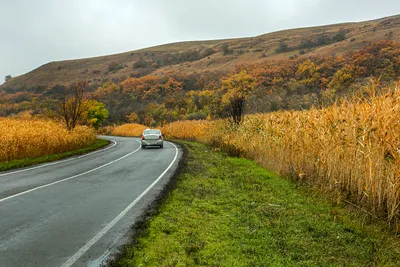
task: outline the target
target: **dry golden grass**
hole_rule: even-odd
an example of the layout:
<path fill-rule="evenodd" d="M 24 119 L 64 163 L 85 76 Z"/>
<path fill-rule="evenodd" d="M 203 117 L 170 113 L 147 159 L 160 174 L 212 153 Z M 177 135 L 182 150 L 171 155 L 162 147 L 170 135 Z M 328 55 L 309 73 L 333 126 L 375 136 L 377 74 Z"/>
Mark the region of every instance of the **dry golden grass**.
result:
<path fill-rule="evenodd" d="M 143 125 L 139 124 L 123 124 L 125 125 L 118 126 L 113 129 L 111 133 L 111 135 L 118 136 L 132 137 L 136 137 L 141 136 L 143 132 L 147 127 Z"/>
<path fill-rule="evenodd" d="M 96 142 L 96 136 L 93 130 L 84 126 L 77 126 L 72 132 L 68 132 L 62 124 L 51 121 L 35 120 L 25 120 L 4 118 L 0 118 L 0 162 L 8 161 L 27 158 L 32 158 L 70 151 L 88 146 Z"/>
<path fill-rule="evenodd" d="M 338 202 L 345 198 L 361 206 L 377 216 L 386 215 L 388 221 L 398 223 L 400 216 L 400 88 L 391 88 L 390 92 L 382 96 L 375 96 L 375 86 L 371 86 L 371 97 L 366 100 L 355 99 L 323 109 L 313 109 L 306 111 L 288 111 L 266 114 L 248 115 L 241 127 L 233 126 L 226 122 L 179 122 L 166 126 L 165 130 L 171 138 L 179 138 L 204 142 L 255 160 L 262 165 L 299 181 L 331 191 L 336 192 Z M 208 131 L 203 130 L 208 127 Z"/>
<path fill-rule="evenodd" d="M 202 120 L 198 121 L 179 121 L 168 124 L 161 128 L 164 135 L 168 138 L 179 139 L 184 139 L 190 141 L 200 141 L 204 138 L 208 137 L 208 132 L 212 129 L 212 125 L 210 121 Z"/>

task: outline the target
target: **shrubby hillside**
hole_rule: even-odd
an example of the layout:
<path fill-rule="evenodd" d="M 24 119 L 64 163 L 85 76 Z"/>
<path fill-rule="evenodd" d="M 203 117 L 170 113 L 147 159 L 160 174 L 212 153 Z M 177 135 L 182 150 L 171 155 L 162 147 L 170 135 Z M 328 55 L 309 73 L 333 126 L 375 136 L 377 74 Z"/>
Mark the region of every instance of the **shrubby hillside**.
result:
<path fill-rule="evenodd" d="M 238 84 L 246 84 L 246 113 L 258 113 L 289 109 L 301 110 L 316 106 L 329 105 L 341 97 L 356 93 L 361 93 L 370 78 L 380 79 L 382 86 L 399 79 L 400 53 L 399 43 L 400 15 L 373 21 L 282 31 L 251 38 L 170 44 L 116 55 L 86 59 L 49 63 L 27 74 L 10 79 L 0 87 L 0 116 L 16 115 L 28 111 L 32 115 L 52 116 L 60 93 L 67 87 L 81 80 L 86 80 L 88 84 L 84 96 L 104 103 L 109 111 L 108 123 L 134 122 L 149 125 L 158 125 L 182 119 L 196 120 L 226 117 L 230 114 L 229 106 Z"/>

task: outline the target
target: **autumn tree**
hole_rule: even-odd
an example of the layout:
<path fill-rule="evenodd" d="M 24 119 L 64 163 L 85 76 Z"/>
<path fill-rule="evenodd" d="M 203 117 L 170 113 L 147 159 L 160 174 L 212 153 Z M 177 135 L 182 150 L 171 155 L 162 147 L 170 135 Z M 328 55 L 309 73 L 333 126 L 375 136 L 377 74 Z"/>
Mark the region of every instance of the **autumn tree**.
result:
<path fill-rule="evenodd" d="M 95 100 L 85 100 L 83 103 L 83 118 L 86 122 L 86 124 L 88 124 L 92 127 L 96 129 L 99 129 L 107 118 L 109 113 L 105 106 L 105 104 L 97 101 Z"/>
<path fill-rule="evenodd" d="M 163 125 L 165 120 L 165 117 L 167 112 L 163 104 L 158 104 L 150 103 L 146 108 L 147 119 L 147 123 L 146 124 L 151 126 L 152 127 L 159 125 Z"/>
<path fill-rule="evenodd" d="M 128 122 L 133 123 L 137 123 L 139 121 L 139 117 L 135 112 L 131 112 L 130 114 L 126 116 L 126 117 L 128 121 Z"/>
<path fill-rule="evenodd" d="M 180 94 L 182 92 L 183 88 L 183 83 L 178 81 L 173 78 L 170 77 L 166 83 L 165 86 L 165 93 L 167 97 L 171 97 L 173 98 Z"/>
<path fill-rule="evenodd" d="M 244 112 L 245 102 L 246 98 L 250 93 L 257 85 L 256 79 L 245 71 L 241 71 L 240 73 L 232 75 L 222 81 L 223 85 L 222 89 L 226 92 L 222 97 L 222 102 L 226 108 L 226 110 L 232 120 L 236 124 L 240 124 L 243 118 Z"/>
<path fill-rule="evenodd" d="M 309 59 L 299 65 L 296 74 L 296 80 L 292 80 L 290 87 L 298 89 L 299 90 L 303 92 L 303 94 L 315 90 L 319 90 L 319 88 L 318 83 L 319 85 L 321 75 L 319 66 L 314 62 Z"/>
<path fill-rule="evenodd" d="M 349 87 L 354 80 L 355 72 L 355 67 L 352 65 L 345 65 L 345 66 L 336 72 L 331 79 L 330 83 L 328 84 L 328 88 L 334 90 L 334 92 L 336 92 L 343 88 L 345 88 Z"/>
<path fill-rule="evenodd" d="M 123 96 L 121 86 L 112 82 L 107 82 L 100 87 L 99 86 L 93 94 L 92 93 L 93 98 L 100 102 L 104 103 L 109 113 L 108 116 L 108 120 L 112 122 L 125 122 L 126 120 L 125 116 L 129 114 L 131 110 L 124 111 L 123 109 L 130 109 L 130 104 L 134 101 L 134 97 L 127 94 Z"/>
<path fill-rule="evenodd" d="M 64 120 L 67 129 L 70 130 L 74 129 L 79 121 L 81 120 L 84 112 L 84 92 L 86 88 L 87 90 L 88 84 L 86 81 L 81 81 L 76 83 L 69 86 L 63 94 L 59 96 L 59 103 L 57 109 L 58 113 Z"/>

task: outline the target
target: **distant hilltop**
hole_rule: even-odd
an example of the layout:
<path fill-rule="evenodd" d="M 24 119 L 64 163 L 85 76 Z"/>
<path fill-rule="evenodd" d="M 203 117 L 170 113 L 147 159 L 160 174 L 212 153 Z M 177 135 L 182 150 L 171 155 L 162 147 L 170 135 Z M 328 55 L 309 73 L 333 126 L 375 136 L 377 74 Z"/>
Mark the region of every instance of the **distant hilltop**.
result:
<path fill-rule="evenodd" d="M 238 65 L 255 63 L 267 60 L 277 60 L 288 59 L 293 56 L 300 57 L 314 55 L 339 55 L 358 50 L 375 41 L 384 40 L 400 41 L 400 15 L 375 20 L 355 23 L 347 23 L 315 27 L 287 30 L 270 33 L 254 37 L 233 39 L 174 43 L 128 52 L 113 55 L 82 59 L 53 62 L 48 63 L 26 74 L 11 79 L 0 87 L 0 89 L 7 89 L 15 92 L 38 86 L 50 87 L 59 84 L 68 84 L 84 79 L 93 85 L 101 84 L 108 80 L 121 81 L 131 77 L 139 77 L 145 75 L 162 75 L 170 73 L 199 73 L 209 71 L 231 71 Z"/>

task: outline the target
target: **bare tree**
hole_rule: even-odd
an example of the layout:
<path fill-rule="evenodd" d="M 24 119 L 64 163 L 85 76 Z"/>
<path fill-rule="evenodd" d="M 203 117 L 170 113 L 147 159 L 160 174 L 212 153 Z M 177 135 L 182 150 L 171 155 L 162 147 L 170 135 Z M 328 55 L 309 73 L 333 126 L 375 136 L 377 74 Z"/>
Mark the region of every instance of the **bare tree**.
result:
<path fill-rule="evenodd" d="M 59 114 L 62 116 L 65 122 L 67 129 L 70 130 L 74 129 L 81 118 L 84 111 L 84 105 L 83 107 L 84 97 L 84 92 L 88 85 L 87 81 L 80 81 L 76 83 L 71 85 L 59 97 L 59 105 L 57 109 Z"/>
<path fill-rule="evenodd" d="M 236 97 L 231 99 L 230 112 L 230 116 L 232 120 L 235 124 L 239 124 L 243 121 L 244 113 L 245 101 L 245 97 L 243 96 L 236 96 Z"/>

